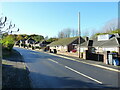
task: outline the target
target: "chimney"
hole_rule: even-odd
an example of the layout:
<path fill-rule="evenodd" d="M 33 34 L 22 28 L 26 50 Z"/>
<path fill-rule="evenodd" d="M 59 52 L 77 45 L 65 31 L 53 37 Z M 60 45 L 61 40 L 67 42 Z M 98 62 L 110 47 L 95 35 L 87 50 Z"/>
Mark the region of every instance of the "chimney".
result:
<path fill-rule="evenodd" d="M 89 37 L 85 37 L 85 41 L 88 41 L 89 39 Z"/>

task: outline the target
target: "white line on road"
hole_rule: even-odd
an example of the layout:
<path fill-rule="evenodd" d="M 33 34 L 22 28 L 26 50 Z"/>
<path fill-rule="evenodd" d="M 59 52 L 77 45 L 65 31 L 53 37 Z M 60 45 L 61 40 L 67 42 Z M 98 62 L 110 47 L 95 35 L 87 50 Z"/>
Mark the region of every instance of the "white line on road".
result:
<path fill-rule="evenodd" d="M 67 66 L 64 67 L 72 71 L 85 77 L 96 82 L 100 84 L 101 84 L 103 83 L 91 77 L 79 72 Z"/>
<path fill-rule="evenodd" d="M 49 54 L 60 57 L 70 60 L 83 63 L 86 64 L 94 66 L 108 70 L 118 72 L 120 72 L 120 70 L 115 69 L 108 67 L 100 65 L 93 64 L 82 61 L 81 61 L 71 58 L 63 56 L 53 54 L 49 53 Z"/>
<path fill-rule="evenodd" d="M 63 64 L 59 64 L 70 70 L 74 72 L 87 78 L 96 82 L 100 84 L 101 84 L 103 83 L 91 77 L 77 71 L 67 66 L 64 66 Z M 47 59 L 53 62 L 58 64 L 58 62 L 54 60 L 50 59 Z"/>
<path fill-rule="evenodd" d="M 93 64 L 82 61 L 81 61 L 71 58 L 63 56 L 57 55 L 50 53 L 46 53 L 48 54 L 60 57 L 70 60 L 74 61 L 79 62 L 90 65 L 101 68 L 112 71 L 119 72 L 120 72 L 120 70 L 111 68 L 109 67 L 104 66 L 100 65 Z M 36 51 L 38 50 L 34 50 L 32 51 Z M 44 51 L 44 53 L 45 53 L 45 52 Z"/>
<path fill-rule="evenodd" d="M 59 63 L 58 62 L 51 59 L 47 59 L 55 63 Z"/>

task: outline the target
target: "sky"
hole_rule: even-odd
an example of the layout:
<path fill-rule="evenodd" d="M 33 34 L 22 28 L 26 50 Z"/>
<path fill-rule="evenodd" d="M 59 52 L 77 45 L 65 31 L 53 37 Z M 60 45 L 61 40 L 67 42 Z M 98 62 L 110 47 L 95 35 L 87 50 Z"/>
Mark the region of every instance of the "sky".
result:
<path fill-rule="evenodd" d="M 21 30 L 16 34 L 37 34 L 45 36 L 52 37 L 58 36 L 58 32 L 66 28 L 76 29 L 77 31 L 78 25 L 78 12 L 80 12 L 80 21 L 81 35 L 83 35 L 83 36 L 87 33 L 92 34 L 92 33 L 100 31 L 101 29 L 108 21 L 113 20 L 116 18 L 118 18 L 118 3 L 116 2 L 1 2 L 0 5 L 0 13 L 3 13 L 3 15 L 8 17 L 9 21 L 12 21 L 12 23 L 16 24 L 16 28 L 17 27 Z"/>

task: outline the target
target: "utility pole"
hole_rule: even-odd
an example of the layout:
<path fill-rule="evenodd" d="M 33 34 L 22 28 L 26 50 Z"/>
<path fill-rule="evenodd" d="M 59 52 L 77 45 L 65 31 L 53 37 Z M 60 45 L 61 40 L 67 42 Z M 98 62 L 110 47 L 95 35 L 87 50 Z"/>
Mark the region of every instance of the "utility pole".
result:
<path fill-rule="evenodd" d="M 78 53 L 80 59 L 80 35 L 81 37 L 80 32 L 81 34 L 80 29 L 80 12 L 78 12 L 78 39 L 79 37 L 78 42 L 78 48 L 79 50 Z"/>

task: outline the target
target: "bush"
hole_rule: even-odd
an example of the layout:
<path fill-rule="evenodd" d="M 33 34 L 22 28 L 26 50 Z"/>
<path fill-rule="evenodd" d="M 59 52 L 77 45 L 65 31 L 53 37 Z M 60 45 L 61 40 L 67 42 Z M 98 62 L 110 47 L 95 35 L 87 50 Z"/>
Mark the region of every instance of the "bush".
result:
<path fill-rule="evenodd" d="M 2 39 L 2 44 L 3 48 L 5 48 L 11 51 L 13 47 L 15 42 L 15 38 L 13 36 L 9 35 L 8 36 Z"/>

